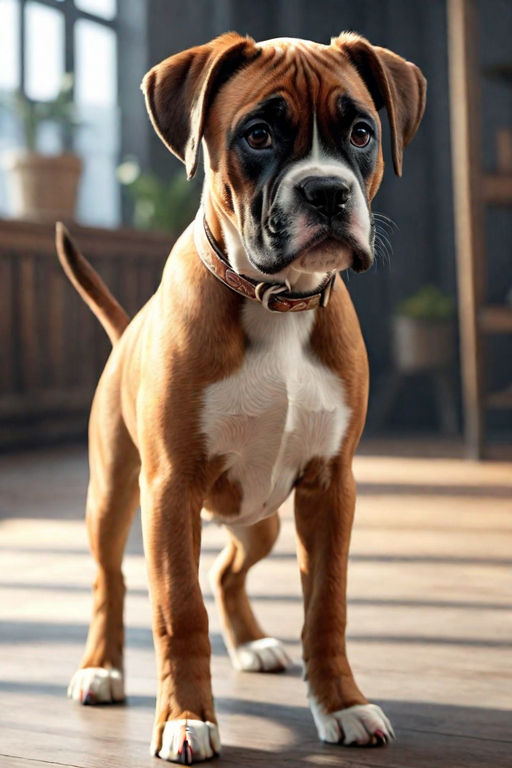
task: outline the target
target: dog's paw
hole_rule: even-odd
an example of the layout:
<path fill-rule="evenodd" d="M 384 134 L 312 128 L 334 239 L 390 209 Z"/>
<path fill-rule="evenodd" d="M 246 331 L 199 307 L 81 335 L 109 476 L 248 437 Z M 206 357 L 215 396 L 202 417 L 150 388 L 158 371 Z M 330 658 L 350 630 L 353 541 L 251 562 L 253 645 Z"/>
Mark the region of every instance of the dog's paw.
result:
<path fill-rule="evenodd" d="M 150 753 L 168 761 L 187 765 L 209 759 L 220 753 L 221 746 L 218 728 L 214 723 L 207 721 L 179 719 L 166 722 L 162 734 L 160 747 L 153 741 L 151 745 Z"/>
<path fill-rule="evenodd" d="M 286 652 L 282 643 L 277 639 L 270 637 L 266 637 L 243 644 L 231 649 L 230 654 L 234 668 L 240 671 L 253 672 L 276 672 L 285 670 L 291 665 L 291 661 Z"/>
<path fill-rule="evenodd" d="M 347 746 L 355 744 L 363 746 L 386 744 L 396 737 L 389 720 L 379 706 L 373 704 L 357 705 L 327 714 L 312 695 L 309 699 L 311 709 L 319 737 L 322 741 L 330 743 L 341 743 Z"/>
<path fill-rule="evenodd" d="M 107 669 L 100 667 L 87 667 L 76 671 L 68 687 L 67 693 L 68 697 L 85 705 L 90 705 L 112 703 L 124 701 L 125 697 L 124 690 L 124 681 L 122 672 L 116 669 Z"/>

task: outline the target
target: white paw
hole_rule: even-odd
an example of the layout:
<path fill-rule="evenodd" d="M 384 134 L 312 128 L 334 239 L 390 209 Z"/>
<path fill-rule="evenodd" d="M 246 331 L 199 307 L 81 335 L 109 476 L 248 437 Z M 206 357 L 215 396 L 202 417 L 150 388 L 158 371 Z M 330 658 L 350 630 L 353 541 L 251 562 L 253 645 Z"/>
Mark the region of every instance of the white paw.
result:
<path fill-rule="evenodd" d="M 360 746 L 385 744 L 396 737 L 389 720 L 379 706 L 373 704 L 357 705 L 331 713 L 326 713 L 314 696 L 308 696 L 310 706 L 320 739 L 325 742 L 332 743 L 342 743 L 346 745 L 356 744 Z"/>
<path fill-rule="evenodd" d="M 67 693 L 68 697 L 83 704 L 98 704 L 118 702 L 123 701 L 125 697 L 124 690 L 124 681 L 122 672 L 116 669 L 107 669 L 99 667 L 90 667 L 77 670 L 74 675 L 68 687 Z"/>
<path fill-rule="evenodd" d="M 291 665 L 291 661 L 286 652 L 282 643 L 277 639 L 270 637 L 267 637 L 246 643 L 230 649 L 230 655 L 234 668 L 240 671 L 253 672 L 272 672 L 281 671 L 287 668 Z"/>
<path fill-rule="evenodd" d="M 221 746 L 218 728 L 214 723 L 206 721 L 180 719 L 166 722 L 162 735 L 162 741 L 160 750 L 153 742 L 150 748 L 150 753 L 166 760 L 187 765 L 214 757 L 220 753 Z"/>

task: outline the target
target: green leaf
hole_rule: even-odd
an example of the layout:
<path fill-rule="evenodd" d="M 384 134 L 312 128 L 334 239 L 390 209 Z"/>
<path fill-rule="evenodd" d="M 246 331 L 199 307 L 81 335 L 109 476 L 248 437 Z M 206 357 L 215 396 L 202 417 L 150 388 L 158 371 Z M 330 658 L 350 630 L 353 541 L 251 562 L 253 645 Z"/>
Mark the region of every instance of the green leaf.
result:
<path fill-rule="evenodd" d="M 131 173 L 124 173 L 127 166 L 129 171 L 132 165 L 138 169 L 138 164 L 135 158 L 127 158 L 118 168 L 118 177 L 125 186 L 128 195 L 134 204 L 133 222 L 136 227 L 171 232 L 176 235 L 185 228 L 194 217 L 200 198 L 200 184 L 195 181 L 188 182 L 182 174 L 173 175 L 168 181 L 164 181 L 154 174 L 150 173 L 141 173 L 130 181 Z"/>

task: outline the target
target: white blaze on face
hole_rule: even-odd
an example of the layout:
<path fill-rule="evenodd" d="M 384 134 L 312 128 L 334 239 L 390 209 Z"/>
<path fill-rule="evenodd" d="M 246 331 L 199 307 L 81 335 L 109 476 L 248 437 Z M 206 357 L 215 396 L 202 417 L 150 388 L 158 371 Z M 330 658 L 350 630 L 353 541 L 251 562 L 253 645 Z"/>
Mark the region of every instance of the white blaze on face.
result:
<path fill-rule="evenodd" d="M 315 117 L 313 127 L 313 138 L 311 152 L 307 157 L 293 165 L 288 173 L 284 176 L 275 199 L 274 204 L 285 213 L 294 209 L 297 194 L 296 189 L 298 184 L 303 180 L 309 177 L 326 177 L 337 178 L 348 185 L 351 189 L 351 211 L 348 232 L 360 245 L 363 250 L 368 251 L 370 247 L 371 224 L 369 210 L 359 182 L 353 171 L 345 162 L 332 158 L 323 151 L 318 131 L 317 122 Z M 314 237 L 315 231 L 321 230 L 321 224 L 315 225 L 308 224 L 307 214 L 301 213 L 295 215 L 289 229 L 289 252 L 293 253 L 298 252 Z"/>

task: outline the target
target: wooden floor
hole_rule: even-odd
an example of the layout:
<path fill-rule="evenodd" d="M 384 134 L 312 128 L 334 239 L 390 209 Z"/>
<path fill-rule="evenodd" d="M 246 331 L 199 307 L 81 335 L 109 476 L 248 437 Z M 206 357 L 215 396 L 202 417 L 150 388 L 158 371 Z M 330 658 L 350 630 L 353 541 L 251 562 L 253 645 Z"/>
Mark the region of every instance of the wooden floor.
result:
<path fill-rule="evenodd" d="M 283 531 L 273 556 L 254 570 L 250 585 L 256 609 L 268 632 L 283 639 L 296 665 L 289 674 L 265 676 L 235 673 L 228 662 L 205 573 L 224 539 L 222 530 L 212 525 L 205 526 L 201 577 L 211 621 L 213 681 L 224 751 L 216 766 L 400 766 L 406 768 L 511 768 L 512 762 L 512 465 L 496 461 L 478 465 L 451 458 L 435 458 L 436 446 L 430 446 L 431 458 L 414 458 L 418 445 L 367 445 L 355 463 L 359 489 L 356 529 L 353 537 L 349 592 L 349 654 L 359 682 L 368 697 L 383 706 L 393 722 L 399 740 L 388 748 L 360 749 L 320 745 L 306 706 L 300 663 L 301 606 L 290 505 L 283 512 Z M 87 630 L 93 567 L 88 551 L 82 513 L 87 474 L 85 449 L 75 447 L 2 457 L 0 469 L 0 767 L 21 768 L 48 766 L 147 768 L 162 765 L 148 755 L 155 691 L 150 615 L 138 524 L 131 537 L 125 567 L 129 591 L 127 605 L 127 706 L 81 707 L 65 700 L 66 685 L 79 660 Z"/>

